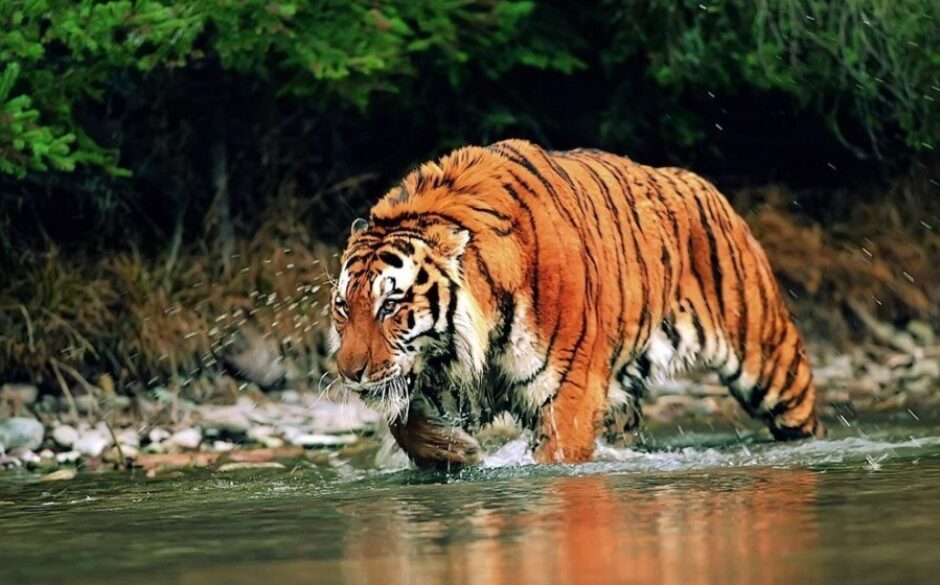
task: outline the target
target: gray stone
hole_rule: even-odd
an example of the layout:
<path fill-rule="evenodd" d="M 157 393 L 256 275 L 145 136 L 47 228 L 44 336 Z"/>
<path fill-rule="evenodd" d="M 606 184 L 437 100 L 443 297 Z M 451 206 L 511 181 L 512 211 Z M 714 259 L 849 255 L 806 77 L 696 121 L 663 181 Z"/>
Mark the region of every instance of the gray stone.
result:
<path fill-rule="evenodd" d="M 140 440 L 138 432 L 132 428 L 123 428 L 114 432 L 119 443 L 136 447 L 140 447 Z"/>
<path fill-rule="evenodd" d="M 221 465 L 218 469 L 218 471 L 223 473 L 236 471 L 249 470 L 282 470 L 287 468 L 283 464 L 276 462 L 232 462 Z"/>
<path fill-rule="evenodd" d="M 7 451 L 19 448 L 35 450 L 41 446 L 44 436 L 44 428 L 41 422 L 33 418 L 21 417 L 13 417 L 0 421 L 0 447 Z"/>
<path fill-rule="evenodd" d="M 79 460 L 81 456 L 81 453 L 75 450 L 70 450 L 72 451 L 63 452 L 56 454 L 55 457 L 56 462 L 61 464 L 68 463 L 73 463 Z"/>
<path fill-rule="evenodd" d="M 111 444 L 111 439 L 94 430 L 90 430 L 82 434 L 72 447 L 83 455 L 90 457 L 99 457 Z"/>
<path fill-rule="evenodd" d="M 177 432 L 172 435 L 165 441 L 166 445 L 183 449 L 197 449 L 202 440 L 202 434 L 197 428 L 189 428 Z"/>
<path fill-rule="evenodd" d="M 208 407 L 201 408 L 198 413 L 201 425 L 205 428 L 223 431 L 234 434 L 246 434 L 252 426 L 251 421 L 241 406 L 236 405 L 234 406 Z"/>
<path fill-rule="evenodd" d="M 35 385 L 18 383 L 4 384 L 0 390 L 0 396 L 7 401 L 19 405 L 31 405 L 35 403 L 38 396 L 38 389 Z"/>
<path fill-rule="evenodd" d="M 10 454 L 20 459 L 23 463 L 29 465 L 33 465 L 38 464 L 41 460 L 40 456 L 35 453 L 34 451 L 26 449 L 17 449 Z"/>
<path fill-rule="evenodd" d="M 69 448 L 73 446 L 79 438 L 79 432 L 73 427 L 69 425 L 61 424 L 55 427 L 52 432 L 52 436 L 57 444 L 63 447 Z"/>
<path fill-rule="evenodd" d="M 76 470 L 72 468 L 64 468 L 52 472 L 41 477 L 39 481 L 44 482 L 67 481 L 75 478 L 77 474 Z"/>
<path fill-rule="evenodd" d="M 17 468 L 22 466 L 22 462 L 16 457 L 4 454 L 0 454 L 0 468 Z"/>
<path fill-rule="evenodd" d="M 936 335 L 930 324 L 926 322 L 917 320 L 911 320 L 906 327 L 907 332 L 913 337 L 920 346 L 927 347 L 934 345 L 936 341 Z"/>
<path fill-rule="evenodd" d="M 308 433 L 300 433 L 288 437 L 288 441 L 293 445 L 307 448 L 318 447 L 336 447 L 346 445 L 353 443 L 357 439 L 352 435 L 342 436 Z"/>
<path fill-rule="evenodd" d="M 226 441 L 217 441 L 219 440 L 213 442 L 212 447 L 212 451 L 217 452 L 228 452 L 232 451 L 236 448 L 236 444 Z"/>
<path fill-rule="evenodd" d="M 150 443 L 154 444 L 158 444 L 168 439 L 172 435 L 167 431 L 160 427 L 153 427 L 148 434 L 148 439 Z"/>

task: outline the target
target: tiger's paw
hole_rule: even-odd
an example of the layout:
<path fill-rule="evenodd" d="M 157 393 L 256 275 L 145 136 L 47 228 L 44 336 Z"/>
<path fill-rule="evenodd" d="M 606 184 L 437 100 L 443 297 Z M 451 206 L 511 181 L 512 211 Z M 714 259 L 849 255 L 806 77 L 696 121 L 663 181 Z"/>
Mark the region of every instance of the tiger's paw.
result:
<path fill-rule="evenodd" d="M 399 420 L 391 423 L 389 428 L 397 443 L 420 469 L 430 469 L 453 470 L 482 461 L 483 452 L 479 443 L 476 439 L 461 428 L 431 421 L 420 412 L 412 412 L 405 421 Z"/>

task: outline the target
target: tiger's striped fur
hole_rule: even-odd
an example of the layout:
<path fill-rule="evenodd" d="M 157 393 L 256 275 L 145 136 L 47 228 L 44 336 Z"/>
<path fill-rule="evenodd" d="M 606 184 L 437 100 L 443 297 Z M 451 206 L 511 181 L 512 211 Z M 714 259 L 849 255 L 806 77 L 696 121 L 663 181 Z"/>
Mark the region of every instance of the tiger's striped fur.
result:
<path fill-rule="evenodd" d="M 525 141 L 509 140 L 486 147 L 465 147 L 415 170 L 373 207 L 369 221 L 353 226 L 334 296 L 334 317 L 339 369 L 353 388 L 388 413 L 397 437 L 417 459 L 420 446 L 405 440 L 410 424 L 422 433 L 435 428 L 472 431 L 507 410 L 534 432 L 538 461 L 584 461 L 592 456 L 596 437 L 603 430 L 611 438 L 633 429 L 639 421 L 639 397 L 648 381 L 696 362 L 716 371 L 748 413 L 765 421 L 777 440 L 823 435 L 816 411 L 812 376 L 800 335 L 781 297 L 767 258 L 743 221 L 714 186 L 693 173 L 675 168 L 652 168 L 594 149 L 551 153 Z"/>

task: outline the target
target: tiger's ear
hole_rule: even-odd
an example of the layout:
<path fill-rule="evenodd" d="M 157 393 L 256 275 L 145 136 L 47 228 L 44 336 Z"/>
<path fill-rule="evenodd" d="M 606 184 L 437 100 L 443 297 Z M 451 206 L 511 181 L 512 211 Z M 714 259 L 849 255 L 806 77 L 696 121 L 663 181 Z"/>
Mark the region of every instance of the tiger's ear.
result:
<path fill-rule="evenodd" d="M 369 224 L 368 221 L 362 218 L 357 218 L 352 222 L 351 229 L 351 235 L 359 232 L 367 228 Z"/>
<path fill-rule="evenodd" d="M 427 237 L 437 251 L 446 257 L 455 258 L 462 256 L 471 239 L 471 234 L 469 230 L 462 228 L 445 225 L 435 225 L 427 228 Z"/>

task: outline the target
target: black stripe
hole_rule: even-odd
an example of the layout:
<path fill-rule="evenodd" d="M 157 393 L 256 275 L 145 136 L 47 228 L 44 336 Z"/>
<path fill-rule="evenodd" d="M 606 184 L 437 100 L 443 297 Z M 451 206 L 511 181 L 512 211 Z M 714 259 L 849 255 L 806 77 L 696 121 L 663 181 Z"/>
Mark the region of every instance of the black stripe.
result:
<path fill-rule="evenodd" d="M 403 267 L 403 259 L 396 254 L 387 251 L 383 251 L 378 253 L 379 259 L 391 266 L 395 268 L 399 268 Z"/>
<path fill-rule="evenodd" d="M 407 256 L 411 256 L 415 254 L 415 249 L 413 245 L 409 242 L 405 240 L 396 238 L 397 239 L 386 239 L 386 244 L 394 248 Z"/>
<path fill-rule="evenodd" d="M 436 325 L 440 314 L 440 306 L 439 287 L 437 282 L 435 282 L 430 287 L 425 296 L 428 303 L 432 318 L 432 322 Z"/>
<path fill-rule="evenodd" d="M 541 320 L 539 310 L 540 285 L 539 281 L 540 275 L 540 245 L 534 217 L 531 209 L 511 183 L 504 183 L 502 186 L 505 192 L 520 205 L 529 220 L 533 251 L 533 262 L 530 285 L 536 329 L 538 329 Z"/>
<path fill-rule="evenodd" d="M 510 160 L 523 167 L 541 183 L 547 192 L 557 211 L 563 215 L 571 225 L 577 227 L 577 222 L 574 217 L 560 199 L 557 192 L 551 183 L 538 169 L 533 162 L 512 146 L 506 145 L 504 147 L 513 153 L 519 158 L 510 157 L 506 157 Z M 517 176 L 516 178 L 519 183 L 534 195 L 536 194 L 527 183 Z"/>

